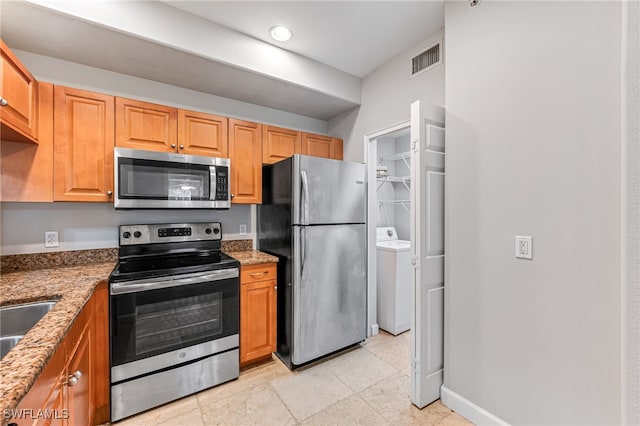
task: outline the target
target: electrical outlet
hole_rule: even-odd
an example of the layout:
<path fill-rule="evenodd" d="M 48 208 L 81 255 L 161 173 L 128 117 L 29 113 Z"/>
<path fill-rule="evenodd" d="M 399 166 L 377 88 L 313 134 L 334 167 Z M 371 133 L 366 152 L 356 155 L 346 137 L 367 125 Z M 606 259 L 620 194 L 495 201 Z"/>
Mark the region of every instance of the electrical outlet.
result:
<path fill-rule="evenodd" d="M 532 259 L 532 236 L 515 236 L 515 257 L 525 259 Z"/>
<path fill-rule="evenodd" d="M 59 236 L 58 231 L 46 231 L 45 234 L 45 247 L 58 247 L 59 245 Z"/>
<path fill-rule="evenodd" d="M 240 228 L 239 234 L 242 235 L 246 235 L 247 233 L 247 228 L 246 224 L 241 224 L 239 228 Z"/>

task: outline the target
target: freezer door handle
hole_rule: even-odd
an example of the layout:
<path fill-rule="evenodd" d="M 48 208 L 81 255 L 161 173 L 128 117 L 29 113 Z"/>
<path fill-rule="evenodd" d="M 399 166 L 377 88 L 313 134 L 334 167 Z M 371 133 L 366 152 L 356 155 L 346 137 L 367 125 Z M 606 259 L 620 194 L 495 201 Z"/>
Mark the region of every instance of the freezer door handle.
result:
<path fill-rule="evenodd" d="M 302 224 L 308 224 L 309 197 L 308 181 L 306 171 L 302 170 L 300 173 L 301 177 L 303 197 L 304 197 L 303 204 L 303 213 Z"/>

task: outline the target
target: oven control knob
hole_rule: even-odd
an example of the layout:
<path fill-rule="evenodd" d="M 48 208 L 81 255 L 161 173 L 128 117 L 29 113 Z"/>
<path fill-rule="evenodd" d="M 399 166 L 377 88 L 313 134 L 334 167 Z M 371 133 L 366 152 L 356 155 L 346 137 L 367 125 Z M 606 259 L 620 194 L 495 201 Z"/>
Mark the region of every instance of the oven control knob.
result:
<path fill-rule="evenodd" d="M 206 228 L 205 231 L 206 234 L 210 234 L 212 233 L 212 229 L 210 228 Z"/>
<path fill-rule="evenodd" d="M 142 235 L 140 231 L 135 231 L 134 233 L 134 237 L 137 238 L 141 237 L 141 235 Z"/>
<path fill-rule="evenodd" d="M 127 239 L 131 237 L 131 233 L 127 231 L 126 231 L 122 234 L 123 238 Z"/>
<path fill-rule="evenodd" d="M 220 229 L 218 228 L 214 228 L 213 232 L 215 233 L 213 234 L 218 234 L 220 233 Z"/>

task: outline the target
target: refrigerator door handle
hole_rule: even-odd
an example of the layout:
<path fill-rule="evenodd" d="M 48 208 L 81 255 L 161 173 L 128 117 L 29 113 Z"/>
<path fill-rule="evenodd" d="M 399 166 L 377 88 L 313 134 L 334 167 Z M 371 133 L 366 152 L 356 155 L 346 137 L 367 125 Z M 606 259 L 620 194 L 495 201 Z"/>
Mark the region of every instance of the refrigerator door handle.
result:
<path fill-rule="evenodd" d="M 303 204 L 303 213 L 302 224 L 308 224 L 309 197 L 309 193 L 307 176 L 306 171 L 300 171 L 302 186 L 302 190 L 304 199 Z"/>
<path fill-rule="evenodd" d="M 300 273 L 301 279 L 304 275 L 304 271 L 306 256 L 305 244 L 306 236 L 306 229 L 305 227 L 301 227 L 300 238 L 300 252 L 301 262 Z"/>

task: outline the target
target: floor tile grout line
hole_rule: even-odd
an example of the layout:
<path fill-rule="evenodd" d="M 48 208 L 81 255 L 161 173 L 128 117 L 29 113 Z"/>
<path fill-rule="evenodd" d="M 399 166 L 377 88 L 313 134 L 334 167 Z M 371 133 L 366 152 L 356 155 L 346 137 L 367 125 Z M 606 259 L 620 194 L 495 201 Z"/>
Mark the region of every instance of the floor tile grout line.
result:
<path fill-rule="evenodd" d="M 290 409 L 289 407 L 282 398 L 275 387 L 273 385 L 273 381 L 279 379 L 280 377 L 277 378 L 272 380 L 268 381 L 269 386 L 283 405 L 294 421 L 296 425 L 300 425 L 301 423 L 300 422 Z"/>

